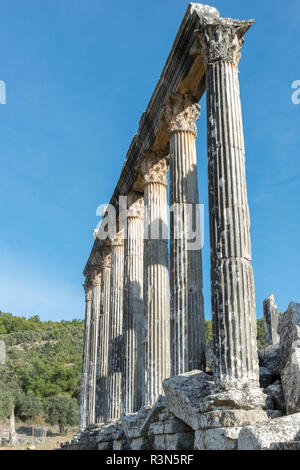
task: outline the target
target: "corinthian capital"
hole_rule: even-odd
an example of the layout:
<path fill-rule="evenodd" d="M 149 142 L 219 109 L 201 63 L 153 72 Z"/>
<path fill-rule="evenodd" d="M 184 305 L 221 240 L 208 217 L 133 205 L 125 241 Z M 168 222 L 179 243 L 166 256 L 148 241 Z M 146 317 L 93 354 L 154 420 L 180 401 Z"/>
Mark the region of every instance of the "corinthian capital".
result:
<path fill-rule="evenodd" d="M 143 196 L 139 193 L 132 191 L 128 196 L 128 207 L 129 205 L 128 212 L 128 218 L 143 218 L 144 208 L 144 200 Z"/>
<path fill-rule="evenodd" d="M 148 150 L 144 151 L 143 158 L 141 164 L 141 169 L 143 176 L 144 181 L 144 185 L 152 183 L 158 183 L 167 186 L 167 180 L 168 164 L 169 160 L 163 152 L 157 151 Z"/>
<path fill-rule="evenodd" d="M 197 129 L 196 122 L 200 115 L 200 106 L 192 95 L 184 94 L 170 94 L 168 100 L 166 107 L 165 105 L 164 114 L 165 118 L 169 127 L 169 132 L 171 133 L 175 131 L 188 131 L 192 133 L 196 136 L 197 134 Z"/>
<path fill-rule="evenodd" d="M 123 231 L 119 231 L 111 241 L 111 246 L 114 247 L 119 246 L 123 246 L 124 244 L 124 233 Z"/>
<path fill-rule="evenodd" d="M 204 56 L 206 66 L 219 61 L 226 61 L 232 63 L 237 68 L 241 56 L 240 51 L 244 40 L 243 36 L 247 30 L 251 27 L 255 20 L 244 21 L 240 21 L 228 19 L 224 19 L 220 19 L 210 24 L 205 22 L 203 22 L 195 32 L 196 39 L 190 51 L 192 55 L 200 54 Z"/>
<path fill-rule="evenodd" d="M 83 285 L 85 292 L 85 296 L 86 302 L 92 301 L 91 300 L 92 296 L 92 292 L 91 287 L 92 287 L 91 283 L 86 281 Z"/>
<path fill-rule="evenodd" d="M 104 247 L 103 252 L 103 259 L 102 257 L 103 263 L 103 268 L 111 268 L 111 247 Z"/>
<path fill-rule="evenodd" d="M 98 265 L 94 265 L 91 270 L 91 281 L 93 286 L 100 285 L 101 281 L 101 266 L 97 264 Z"/>

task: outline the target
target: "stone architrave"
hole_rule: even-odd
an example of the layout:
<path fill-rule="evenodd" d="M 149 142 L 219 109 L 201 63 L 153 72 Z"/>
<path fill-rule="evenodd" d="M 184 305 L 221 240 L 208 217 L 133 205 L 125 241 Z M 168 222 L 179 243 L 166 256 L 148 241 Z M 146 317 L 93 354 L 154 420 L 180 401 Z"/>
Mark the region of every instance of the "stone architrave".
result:
<path fill-rule="evenodd" d="M 244 33 L 249 29 L 254 20 L 242 21 L 220 18 L 210 22 L 204 21 L 195 34 L 197 39 L 191 50 L 193 54 L 198 53 L 204 55 L 206 70 L 208 170 L 211 261 L 212 316 L 214 345 L 214 374 L 217 390 L 239 389 L 257 389 L 259 385 L 259 371 L 256 338 L 256 313 L 254 283 L 251 257 L 250 224 L 245 171 L 245 154 L 238 72 L 238 65 Z"/>
<path fill-rule="evenodd" d="M 144 300 L 144 328 L 143 337 L 144 353 L 144 370 L 143 405 L 153 405 L 157 398 L 162 392 L 162 381 L 170 375 L 170 316 L 169 293 L 168 248 L 168 224 L 167 201 L 167 182 L 168 160 L 161 151 L 145 151 L 141 166 L 144 188 Z"/>
<path fill-rule="evenodd" d="M 141 405 L 141 399 L 143 368 L 142 336 L 144 315 L 143 292 L 143 256 L 144 234 L 144 199 L 142 194 L 133 191 L 128 196 L 127 231 L 127 236 L 124 246 L 125 268 L 124 273 L 124 308 L 123 331 L 124 338 L 122 395 L 123 401 L 123 415 L 137 411 Z"/>
<path fill-rule="evenodd" d="M 89 424 L 91 425 L 95 424 L 96 418 L 96 385 L 97 367 L 98 333 L 99 322 L 100 306 L 101 273 L 100 265 L 95 265 L 91 271 L 92 294 L 91 305 L 91 316 L 90 339 L 89 365 L 88 386 L 88 404 Z"/>
<path fill-rule="evenodd" d="M 168 102 L 165 108 L 165 117 L 169 127 L 170 158 L 170 257 L 171 313 L 171 376 L 197 369 L 205 370 L 205 334 L 202 263 L 202 248 L 197 174 L 196 140 L 197 134 L 196 122 L 200 114 L 200 107 L 192 95 L 175 94 L 169 96 Z"/>
<path fill-rule="evenodd" d="M 265 299 L 263 303 L 264 317 L 265 337 L 267 346 L 274 345 L 280 343 L 280 336 L 278 333 L 278 329 L 280 317 L 273 293 L 270 296 Z"/>
<path fill-rule="evenodd" d="M 110 303 L 110 285 L 111 263 L 111 248 L 106 246 L 103 250 L 102 257 L 102 267 L 101 290 L 101 299 L 99 321 L 98 348 L 97 371 L 97 390 L 96 413 L 96 423 L 104 423 L 106 419 L 108 402 L 107 397 L 107 378 L 108 356 L 108 345 L 109 325 Z"/>
<path fill-rule="evenodd" d="M 111 240 L 111 277 L 110 286 L 111 290 L 110 295 L 110 314 L 108 356 L 108 381 L 107 396 L 108 404 L 107 421 L 115 421 L 119 419 L 122 413 L 122 368 L 123 346 L 123 297 L 124 275 L 124 235 L 122 231 L 119 231 L 114 239 Z"/>
<path fill-rule="evenodd" d="M 89 423 L 88 422 L 88 412 L 87 408 L 88 400 L 88 379 L 89 357 L 90 330 L 91 312 L 92 286 L 88 281 L 84 284 L 86 305 L 85 312 L 84 342 L 82 369 L 81 379 L 80 400 L 79 423 L 79 427 L 80 431 L 83 431 Z"/>

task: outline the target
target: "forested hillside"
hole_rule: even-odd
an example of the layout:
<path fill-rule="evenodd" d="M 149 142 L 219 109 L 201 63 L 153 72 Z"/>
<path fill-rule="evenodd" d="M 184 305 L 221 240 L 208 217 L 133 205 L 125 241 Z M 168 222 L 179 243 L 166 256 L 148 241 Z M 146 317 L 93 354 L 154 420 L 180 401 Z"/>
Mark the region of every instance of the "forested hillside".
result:
<path fill-rule="evenodd" d="M 73 415 L 75 404 L 78 412 L 83 341 L 84 322 L 79 320 L 54 322 L 50 321 L 42 322 L 37 315 L 29 318 L 15 316 L 9 313 L 0 312 L 0 341 L 4 341 L 6 345 L 6 364 L 0 366 L 0 418 L 6 418 L 10 412 L 11 403 L 15 403 L 15 413 L 18 418 L 24 419 L 36 416 L 46 416 L 50 402 L 64 395 L 64 400 L 73 405 Z"/>

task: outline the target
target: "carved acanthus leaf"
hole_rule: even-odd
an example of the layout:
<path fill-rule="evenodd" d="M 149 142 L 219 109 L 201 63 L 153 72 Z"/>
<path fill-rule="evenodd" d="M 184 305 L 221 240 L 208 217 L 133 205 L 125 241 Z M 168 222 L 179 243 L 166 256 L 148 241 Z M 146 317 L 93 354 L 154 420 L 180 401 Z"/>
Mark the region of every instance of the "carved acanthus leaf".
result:
<path fill-rule="evenodd" d="M 114 247 L 119 246 L 123 246 L 124 244 L 124 233 L 125 232 L 121 231 L 116 234 L 116 235 L 111 241 L 111 246 Z"/>
<path fill-rule="evenodd" d="M 168 165 L 169 159 L 162 151 L 156 151 L 148 150 L 144 151 L 143 158 L 141 164 L 141 170 L 143 175 L 144 181 L 144 185 L 152 183 L 159 183 L 167 186 L 167 179 Z"/>
<path fill-rule="evenodd" d="M 253 23 L 254 20 L 237 22 L 237 21 L 223 19 L 222 22 L 216 22 L 212 24 L 201 24 L 194 34 L 195 34 L 196 39 L 190 51 L 192 55 L 200 54 L 204 55 L 206 66 L 219 61 L 226 61 L 232 63 L 237 68 L 241 56 L 240 51 L 244 40 L 243 35 L 250 27 Z"/>
<path fill-rule="evenodd" d="M 171 133 L 175 131 L 188 131 L 192 133 L 196 136 L 197 134 L 197 129 L 196 122 L 200 115 L 200 106 L 192 95 L 175 93 L 177 94 L 170 94 L 168 100 L 166 107 L 165 105 L 164 115 L 166 120 L 169 127 L 169 132 Z"/>

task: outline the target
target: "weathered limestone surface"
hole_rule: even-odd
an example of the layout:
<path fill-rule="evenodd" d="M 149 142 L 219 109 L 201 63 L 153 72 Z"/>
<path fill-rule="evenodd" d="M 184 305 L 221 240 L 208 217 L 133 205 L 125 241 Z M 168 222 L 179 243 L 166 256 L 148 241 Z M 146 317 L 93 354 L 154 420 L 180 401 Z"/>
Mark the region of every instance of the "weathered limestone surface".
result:
<path fill-rule="evenodd" d="M 110 298 L 110 290 L 111 258 L 110 247 L 105 247 L 103 251 L 102 262 L 101 298 L 99 321 L 98 350 L 97 369 L 97 390 L 96 413 L 96 422 L 101 423 L 105 422 L 107 415 L 108 400 L 107 387 L 108 359 L 109 333 Z"/>
<path fill-rule="evenodd" d="M 88 419 L 88 411 L 87 407 L 88 393 L 88 376 L 89 358 L 90 332 L 91 310 L 91 301 L 92 295 L 91 288 L 91 284 L 86 282 L 84 285 L 86 302 L 85 317 L 84 342 L 82 369 L 81 381 L 80 398 L 79 421 L 79 427 L 80 431 L 84 430 L 87 424 L 89 424 Z"/>
<path fill-rule="evenodd" d="M 279 320 L 280 318 L 274 296 L 272 293 L 271 295 L 264 300 L 263 304 L 264 316 L 265 336 L 266 340 L 266 344 L 269 345 L 278 344 L 280 340 L 280 337 L 278 333 Z"/>
<path fill-rule="evenodd" d="M 148 415 L 151 410 L 151 407 L 142 407 L 138 412 L 125 415 L 121 416 L 121 421 L 124 432 L 132 450 L 146 450 L 151 449 L 150 442 L 149 443 L 147 432 L 141 429 Z"/>
<path fill-rule="evenodd" d="M 121 422 L 117 420 L 110 424 L 104 424 L 97 435 L 96 442 L 98 450 L 113 450 L 115 446 L 115 441 L 122 445 L 122 441 L 124 442 L 125 435 L 121 425 Z"/>
<path fill-rule="evenodd" d="M 287 312 L 285 312 L 280 321 L 279 329 L 280 335 L 281 379 L 286 405 L 287 414 L 298 412 L 300 411 L 300 304 L 292 302 L 289 305 Z"/>
<path fill-rule="evenodd" d="M 110 314 L 109 337 L 108 360 L 108 390 L 107 394 L 108 404 L 108 409 L 107 418 L 110 422 L 119 419 L 122 413 L 122 368 L 123 342 L 123 294 L 124 272 L 124 236 L 122 232 L 118 232 L 115 238 L 111 242 L 111 269 Z"/>
<path fill-rule="evenodd" d="M 152 449 L 163 450 L 176 450 L 193 449 L 194 441 L 194 434 L 191 428 L 171 414 L 165 405 L 166 405 L 165 397 L 160 396 L 152 409 L 148 414 L 146 419 L 141 428 L 141 430 L 147 438 L 148 441 Z"/>
<path fill-rule="evenodd" d="M 280 343 L 281 369 L 283 369 L 289 359 L 292 345 L 295 341 L 300 340 L 300 304 L 298 303 L 291 302 L 288 307 L 287 311 L 283 315 L 280 320 L 279 328 L 280 338 Z"/>
<path fill-rule="evenodd" d="M 212 313 L 215 363 L 214 374 L 216 385 L 221 389 L 259 388 L 259 376 L 256 339 L 256 317 L 253 273 L 251 263 L 250 225 L 245 172 L 245 155 L 238 73 L 238 63 L 244 34 L 254 21 L 238 21 L 220 18 L 207 24 L 204 20 L 196 32 L 196 41 L 190 53 L 205 53 L 207 94 L 207 118 L 208 164 L 211 264 Z"/>
<path fill-rule="evenodd" d="M 267 450 L 277 443 L 282 443 L 292 441 L 300 441 L 300 412 L 292 415 L 274 419 L 262 424 L 257 424 L 243 428 L 239 434 L 238 443 L 238 450 Z"/>
<path fill-rule="evenodd" d="M 238 444 L 238 437 L 240 432 L 242 428 L 239 427 L 229 428 L 223 428 L 203 430 L 199 430 L 195 431 L 195 439 L 194 450 L 237 450 Z"/>
<path fill-rule="evenodd" d="M 198 369 L 205 370 L 204 301 L 202 291 L 203 284 L 199 200 L 197 174 L 196 140 L 197 132 L 196 122 L 200 113 L 200 107 L 192 95 L 170 94 L 165 111 L 165 117 L 169 127 L 170 143 L 170 203 L 171 207 L 170 222 L 170 273 L 171 295 L 171 376 L 177 375 L 192 370 Z"/>
<path fill-rule="evenodd" d="M 291 350 L 289 359 L 281 373 L 282 385 L 283 390 L 285 398 L 286 410 L 288 414 L 298 412 L 300 412 L 300 340 L 298 340 L 293 342 L 291 346 Z"/>
<path fill-rule="evenodd" d="M 143 176 L 144 188 L 144 225 L 145 229 L 144 252 L 144 303 L 145 313 L 143 346 L 144 344 L 144 384 L 142 405 L 154 404 L 158 396 L 162 391 L 162 381 L 170 375 L 170 323 L 168 251 L 167 182 L 168 163 L 162 152 L 145 152 L 141 168 Z"/>
<path fill-rule="evenodd" d="M 122 396 L 123 396 L 123 413 L 126 414 L 136 411 L 140 408 L 142 400 L 143 372 L 143 356 L 142 339 L 144 315 L 143 292 L 143 268 L 144 222 L 143 218 L 144 206 L 144 201 L 143 197 L 140 193 L 132 192 L 128 197 L 129 210 L 128 215 L 127 237 L 125 241 L 124 253 L 125 259 L 124 286 L 124 319 L 123 324 L 124 344 Z"/>
<path fill-rule="evenodd" d="M 101 273 L 100 265 L 95 265 L 92 271 L 92 278 L 91 276 L 92 288 L 91 313 L 90 338 L 90 344 L 88 376 L 88 402 L 89 424 L 95 424 L 96 394 L 96 383 L 97 365 L 98 333 L 100 306 Z"/>
<path fill-rule="evenodd" d="M 166 406 L 175 416 L 193 429 L 199 429 L 199 414 L 200 412 L 199 403 L 205 396 L 210 394 L 213 389 L 214 385 L 212 377 L 201 371 L 191 371 L 178 376 L 166 379 L 163 383 L 163 387 L 166 398 Z"/>
<path fill-rule="evenodd" d="M 225 427 L 232 427 L 244 425 L 254 422 L 265 421 L 267 418 L 266 412 L 261 409 L 265 407 L 267 396 L 262 394 L 260 390 L 255 389 L 244 392 L 240 390 L 233 390 L 215 393 L 215 385 L 212 377 L 205 373 L 200 371 L 193 371 L 188 373 L 165 380 L 163 385 L 166 397 L 166 405 L 171 412 L 194 430 L 203 429 Z"/>

